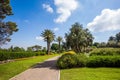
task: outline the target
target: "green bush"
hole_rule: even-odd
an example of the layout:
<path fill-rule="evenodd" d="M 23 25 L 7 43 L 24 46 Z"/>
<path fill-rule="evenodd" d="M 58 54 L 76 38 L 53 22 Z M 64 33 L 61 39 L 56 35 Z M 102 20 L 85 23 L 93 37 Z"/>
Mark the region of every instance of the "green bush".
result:
<path fill-rule="evenodd" d="M 30 52 L 0 52 L 0 61 L 11 59 L 14 59 L 28 57 L 35 56 L 35 54 Z"/>
<path fill-rule="evenodd" d="M 87 67 L 120 67 L 120 56 L 93 56 L 89 57 L 89 58 L 87 62 Z"/>
<path fill-rule="evenodd" d="M 57 66 L 62 69 L 75 67 L 77 64 L 77 56 L 73 54 L 65 54 L 63 55 L 59 58 L 57 62 Z"/>
<path fill-rule="evenodd" d="M 101 55 L 101 56 L 112 55 L 120 55 L 120 48 L 97 48 L 99 49 L 94 49 L 94 50 L 90 52 L 90 56 Z"/>
<path fill-rule="evenodd" d="M 86 65 L 86 63 L 88 59 L 86 56 L 87 55 L 82 54 L 78 54 L 77 57 L 77 67 L 85 67 Z"/>
<path fill-rule="evenodd" d="M 80 55 L 74 54 L 65 54 L 63 55 L 59 58 L 57 62 L 57 66 L 62 69 L 70 68 L 77 67 L 84 67 L 86 65 L 87 57 L 84 55 L 82 55 L 78 54 Z"/>

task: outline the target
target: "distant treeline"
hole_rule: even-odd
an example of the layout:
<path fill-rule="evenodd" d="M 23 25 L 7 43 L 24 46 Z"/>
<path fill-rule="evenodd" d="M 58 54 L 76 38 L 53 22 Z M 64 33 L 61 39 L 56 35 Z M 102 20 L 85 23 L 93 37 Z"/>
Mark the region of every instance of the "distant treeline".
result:
<path fill-rule="evenodd" d="M 118 33 L 114 36 L 110 36 L 108 40 L 108 42 L 104 42 L 98 43 L 100 42 L 94 42 L 93 46 L 97 47 L 100 48 L 98 47 L 102 48 L 107 47 L 120 48 L 120 32 Z"/>

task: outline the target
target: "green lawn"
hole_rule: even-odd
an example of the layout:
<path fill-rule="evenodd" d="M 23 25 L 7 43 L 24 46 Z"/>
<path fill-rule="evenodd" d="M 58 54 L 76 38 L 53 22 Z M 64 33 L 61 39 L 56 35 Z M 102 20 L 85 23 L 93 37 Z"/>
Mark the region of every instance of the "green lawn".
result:
<path fill-rule="evenodd" d="M 15 76 L 15 75 L 20 73 L 34 65 L 39 62 L 43 62 L 45 60 L 52 57 L 57 56 L 55 55 L 48 55 L 44 56 L 40 56 L 34 57 L 29 58 L 19 59 L 17 61 L 9 63 L 4 64 L 0 64 L 0 80 L 7 80 L 12 77 Z"/>
<path fill-rule="evenodd" d="M 61 70 L 61 79 L 59 80 L 120 80 L 120 68 L 75 68 L 73 69 L 67 69 Z"/>

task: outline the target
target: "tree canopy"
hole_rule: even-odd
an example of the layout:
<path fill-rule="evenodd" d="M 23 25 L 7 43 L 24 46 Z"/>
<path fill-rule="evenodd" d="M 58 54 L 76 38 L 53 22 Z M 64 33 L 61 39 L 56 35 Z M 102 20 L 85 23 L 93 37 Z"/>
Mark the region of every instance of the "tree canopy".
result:
<path fill-rule="evenodd" d="M 93 36 L 92 35 L 89 31 L 88 29 L 83 29 L 82 25 L 78 23 L 74 23 L 76 24 L 73 24 L 71 29 L 69 30 L 71 31 L 65 34 L 66 42 L 67 47 L 71 48 L 73 50 L 78 53 L 84 51 L 86 51 L 86 48 L 90 46 L 91 45 L 92 45 L 93 40 Z"/>
<path fill-rule="evenodd" d="M 52 43 L 51 48 L 51 50 L 56 51 L 59 49 L 59 45 L 56 43 Z"/>
<path fill-rule="evenodd" d="M 114 36 L 110 36 L 108 40 L 107 45 L 109 47 L 120 47 L 120 32 L 118 33 Z"/>
<path fill-rule="evenodd" d="M 0 0 L 0 45 L 5 44 L 5 43 L 10 41 L 11 40 L 10 37 L 13 33 L 13 32 L 17 32 L 18 30 L 16 23 L 10 21 L 6 22 L 3 22 L 3 21 L 6 17 L 7 16 L 13 15 L 11 6 L 10 5 L 10 0 Z"/>

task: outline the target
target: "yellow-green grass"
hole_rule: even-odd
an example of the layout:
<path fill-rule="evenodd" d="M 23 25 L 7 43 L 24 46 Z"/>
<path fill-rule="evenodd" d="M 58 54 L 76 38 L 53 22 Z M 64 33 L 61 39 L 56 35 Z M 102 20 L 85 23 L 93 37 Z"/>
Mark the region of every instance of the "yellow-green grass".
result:
<path fill-rule="evenodd" d="M 120 68 L 75 68 L 73 69 L 67 69 L 61 70 L 61 79 L 59 80 L 120 80 Z"/>
<path fill-rule="evenodd" d="M 39 62 L 42 62 L 47 59 L 58 55 L 46 55 L 44 56 L 40 56 L 27 58 L 19 59 L 14 62 L 12 62 L 4 64 L 0 64 L 0 80 L 8 80 L 12 77 L 24 71 L 34 65 Z"/>

